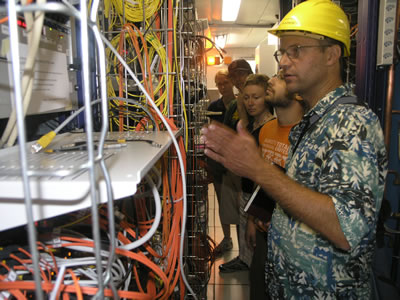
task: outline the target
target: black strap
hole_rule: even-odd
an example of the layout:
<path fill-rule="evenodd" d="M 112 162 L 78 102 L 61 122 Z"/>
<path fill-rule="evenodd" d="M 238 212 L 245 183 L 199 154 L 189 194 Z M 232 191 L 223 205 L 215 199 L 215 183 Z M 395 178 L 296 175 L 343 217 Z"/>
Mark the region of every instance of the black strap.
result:
<path fill-rule="evenodd" d="M 323 115 L 321 116 L 317 114 L 315 114 L 309 118 L 307 123 L 305 125 L 292 151 L 292 155 L 294 154 L 297 149 L 299 145 L 299 144 L 306 133 L 308 131 L 328 112 L 339 105 L 340 104 L 349 104 L 360 105 L 364 105 L 363 103 L 359 102 L 357 97 L 353 96 L 343 96 L 337 100 L 329 107 L 327 109 Z"/>

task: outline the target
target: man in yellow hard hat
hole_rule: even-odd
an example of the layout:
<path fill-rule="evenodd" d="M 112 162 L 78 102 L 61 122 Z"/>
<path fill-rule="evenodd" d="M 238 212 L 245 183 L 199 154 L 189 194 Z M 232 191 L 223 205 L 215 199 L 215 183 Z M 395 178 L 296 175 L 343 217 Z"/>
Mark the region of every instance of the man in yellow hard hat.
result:
<path fill-rule="evenodd" d="M 206 147 L 205 153 L 240 176 L 247 177 L 259 184 L 276 203 L 268 235 L 268 261 L 266 265 L 266 279 L 271 299 L 369 299 L 371 295 L 371 265 L 375 243 L 376 223 L 382 199 L 387 168 L 387 161 L 382 132 L 378 117 L 364 105 L 359 105 L 350 85 L 344 84 L 341 77 L 342 59 L 350 54 L 350 33 L 348 19 L 341 8 L 329 0 L 310 0 L 301 3 L 288 13 L 277 28 L 269 31 L 280 38 L 280 48 L 274 55 L 282 69 L 289 92 L 300 94 L 308 107 L 301 122 L 291 130 L 289 140 L 291 145 L 285 167 L 286 175 L 261 157 L 255 143 L 239 122 L 237 133 L 215 123 L 203 129 L 203 137 Z"/>

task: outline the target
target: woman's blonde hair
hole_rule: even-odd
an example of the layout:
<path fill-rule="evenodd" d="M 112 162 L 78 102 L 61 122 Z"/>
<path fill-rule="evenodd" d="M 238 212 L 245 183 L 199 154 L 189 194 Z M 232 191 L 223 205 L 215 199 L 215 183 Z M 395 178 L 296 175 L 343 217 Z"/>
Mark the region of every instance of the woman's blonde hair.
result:
<path fill-rule="evenodd" d="M 251 74 L 249 75 L 248 75 L 245 82 L 244 87 L 251 85 L 256 85 L 261 87 L 266 91 L 268 87 L 269 83 L 268 84 L 269 78 L 267 75 L 261 74 Z M 265 100 L 265 105 L 268 109 L 271 114 L 273 114 L 273 109 Z"/>
<path fill-rule="evenodd" d="M 263 87 L 265 91 L 267 90 L 268 86 L 269 77 L 267 75 L 261 74 L 250 74 L 246 79 L 244 86 L 245 87 L 249 85 L 257 85 Z"/>
<path fill-rule="evenodd" d="M 225 75 L 223 76 L 229 77 L 229 74 L 227 69 L 221 69 L 220 71 L 219 69 L 215 75 L 215 78 L 220 75 Z"/>

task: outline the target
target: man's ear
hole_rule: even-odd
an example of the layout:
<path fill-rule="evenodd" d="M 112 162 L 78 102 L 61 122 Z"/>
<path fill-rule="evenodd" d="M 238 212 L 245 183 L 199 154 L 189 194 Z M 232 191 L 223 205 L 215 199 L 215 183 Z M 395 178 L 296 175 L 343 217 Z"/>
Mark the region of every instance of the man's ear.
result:
<path fill-rule="evenodd" d="M 327 47 L 326 51 L 327 55 L 327 63 L 328 65 L 332 65 L 336 63 L 340 60 L 342 50 L 340 46 L 335 44 L 336 45 L 334 45 Z"/>

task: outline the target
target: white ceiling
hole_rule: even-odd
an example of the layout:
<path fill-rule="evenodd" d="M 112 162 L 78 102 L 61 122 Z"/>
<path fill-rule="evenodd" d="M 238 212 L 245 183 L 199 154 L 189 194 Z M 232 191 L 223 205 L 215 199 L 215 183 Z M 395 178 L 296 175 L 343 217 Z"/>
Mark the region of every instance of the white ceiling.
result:
<path fill-rule="evenodd" d="M 269 28 L 278 21 L 279 13 L 279 0 L 242 0 L 237 20 L 234 22 L 221 22 L 222 8 L 222 0 L 196 0 L 196 4 L 198 19 L 207 20 L 212 36 L 227 34 L 227 43 L 225 48 L 248 47 L 255 48 L 267 35 L 267 28 Z"/>

